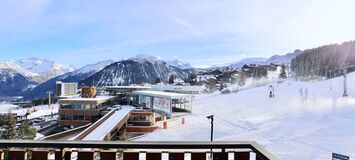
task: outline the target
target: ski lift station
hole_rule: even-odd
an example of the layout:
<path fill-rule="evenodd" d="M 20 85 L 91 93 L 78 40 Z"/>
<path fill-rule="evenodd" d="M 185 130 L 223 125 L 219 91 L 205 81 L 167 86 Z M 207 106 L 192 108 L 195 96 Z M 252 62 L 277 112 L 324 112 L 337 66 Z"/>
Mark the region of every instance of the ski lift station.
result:
<path fill-rule="evenodd" d="M 174 112 L 187 112 L 191 113 L 192 109 L 192 101 L 193 95 L 187 94 L 183 94 L 167 92 L 155 91 L 134 91 L 133 94 L 135 95 L 133 104 L 141 107 L 151 109 L 155 112 L 159 113 L 170 118 L 171 118 Z"/>

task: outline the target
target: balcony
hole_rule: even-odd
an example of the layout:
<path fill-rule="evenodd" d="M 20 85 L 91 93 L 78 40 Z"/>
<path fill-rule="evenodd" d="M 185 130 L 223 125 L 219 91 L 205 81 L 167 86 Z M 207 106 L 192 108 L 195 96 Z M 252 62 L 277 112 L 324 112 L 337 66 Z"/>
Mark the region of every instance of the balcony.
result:
<path fill-rule="evenodd" d="M 278 159 L 255 142 L 123 142 L 101 141 L 96 142 L 88 141 L 26 141 L 0 140 L 1 151 L 0 149 L 1 159 L 14 159 L 21 160 L 28 159 L 45 160 L 70 159 L 74 157 L 74 159 L 83 160 L 103 159 L 104 160 L 207 160 L 210 156 L 214 157 L 210 160 L 250 160 L 252 154 L 256 160 L 274 160 Z"/>

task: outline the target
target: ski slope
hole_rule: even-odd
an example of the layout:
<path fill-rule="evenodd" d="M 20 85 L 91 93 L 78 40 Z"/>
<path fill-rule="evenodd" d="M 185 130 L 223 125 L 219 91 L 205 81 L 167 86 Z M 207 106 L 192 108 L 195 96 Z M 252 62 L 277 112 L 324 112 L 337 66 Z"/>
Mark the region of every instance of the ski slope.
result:
<path fill-rule="evenodd" d="M 294 81 L 277 84 L 275 88 L 275 98 L 270 99 L 268 96 L 269 88 L 266 86 L 240 91 L 239 93 L 232 93 L 227 95 L 217 94 L 199 95 L 193 102 L 193 114 L 186 117 L 186 124 L 172 127 L 166 130 L 162 129 L 142 137 L 137 141 L 172 141 L 187 140 L 191 141 L 204 140 L 209 140 L 210 136 L 210 122 L 205 116 L 215 114 L 215 134 L 214 139 L 220 141 L 255 141 L 260 144 L 281 159 L 291 160 L 326 159 L 331 159 L 332 152 L 348 155 L 353 159 L 355 158 L 355 98 L 350 97 L 342 98 L 343 88 L 343 78 L 339 77 L 331 80 L 307 82 L 300 82 Z M 348 93 L 355 96 L 355 73 L 348 74 Z M 306 87 L 308 90 L 308 95 L 305 99 L 305 93 Z M 299 90 L 302 88 L 303 97 Z"/>

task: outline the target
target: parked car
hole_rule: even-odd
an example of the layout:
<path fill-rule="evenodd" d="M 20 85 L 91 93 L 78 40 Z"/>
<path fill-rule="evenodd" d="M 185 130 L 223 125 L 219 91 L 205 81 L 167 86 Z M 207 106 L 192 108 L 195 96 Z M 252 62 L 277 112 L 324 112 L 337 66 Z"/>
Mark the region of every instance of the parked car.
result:
<path fill-rule="evenodd" d="M 37 117 L 39 118 L 34 118 L 33 121 L 35 123 L 40 123 L 45 122 L 45 119 L 41 117 Z"/>

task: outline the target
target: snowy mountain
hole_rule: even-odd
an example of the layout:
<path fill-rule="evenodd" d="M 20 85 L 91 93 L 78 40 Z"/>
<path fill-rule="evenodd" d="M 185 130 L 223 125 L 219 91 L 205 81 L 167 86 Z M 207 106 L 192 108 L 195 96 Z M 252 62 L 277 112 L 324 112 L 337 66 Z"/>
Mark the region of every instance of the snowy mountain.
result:
<path fill-rule="evenodd" d="M 234 69 L 238 68 L 239 69 L 246 64 L 263 64 L 267 63 L 265 61 L 268 59 L 261 57 L 256 57 L 254 58 L 246 58 L 239 61 L 235 63 L 231 64 L 229 64 L 229 67 L 236 68 Z"/>
<path fill-rule="evenodd" d="M 70 66 L 57 63 L 56 62 L 44 59 L 35 58 L 31 58 L 19 60 L 10 60 L 2 62 L 0 62 L 0 69 L 8 69 L 16 72 L 19 73 L 33 81 L 40 83 L 41 83 L 49 79 L 75 70 L 75 67 Z"/>
<path fill-rule="evenodd" d="M 62 75 L 66 73 L 74 71 L 76 68 L 72 66 L 60 64 L 56 62 L 44 59 L 43 59 L 32 57 L 33 58 L 24 59 L 16 61 L 17 64 L 27 70 L 33 73 L 39 74 L 40 76 L 34 78 L 34 80 L 41 82 L 43 82 L 49 79 L 57 76 Z"/>
<path fill-rule="evenodd" d="M 19 65 L 16 61 L 11 60 L 7 60 L 9 61 L 0 62 L 0 69 L 3 70 L 12 70 L 10 71 L 16 72 L 31 79 L 33 77 L 39 76 L 39 74 L 37 73 L 32 72 L 26 69 Z"/>
<path fill-rule="evenodd" d="M 9 69 L 0 69 L 0 97 L 19 96 L 23 94 L 27 89 L 34 87 L 37 83 L 32 81 L 25 76 L 21 74 L 16 71 Z"/>
<path fill-rule="evenodd" d="M 294 58 L 303 53 L 304 52 L 300 50 L 296 50 L 292 53 L 288 53 L 285 55 L 276 55 L 272 56 L 269 58 L 259 57 L 249 58 L 243 59 L 234 63 L 229 63 L 222 66 L 227 66 L 235 69 L 239 69 L 246 64 L 251 64 L 264 65 L 268 65 L 272 63 L 277 64 L 290 64 L 293 58 Z M 220 66 L 219 68 L 221 68 Z"/>
<path fill-rule="evenodd" d="M 171 61 L 167 61 L 168 64 L 172 66 L 177 67 L 177 68 L 185 70 L 185 69 L 189 69 L 194 68 L 188 63 L 186 63 L 176 59 L 176 60 Z"/>
<path fill-rule="evenodd" d="M 296 50 L 292 53 L 288 53 L 285 55 L 275 55 L 266 60 L 267 65 L 268 64 L 272 63 L 281 64 L 286 64 L 286 63 L 290 64 L 292 60 L 293 59 L 299 55 L 303 53 L 304 52 L 300 50 Z"/>
<path fill-rule="evenodd" d="M 146 54 L 139 54 L 134 57 L 127 59 L 130 60 L 142 63 L 145 62 L 157 63 L 157 62 L 161 63 L 159 62 L 165 62 L 159 57 L 158 57 Z"/>
<path fill-rule="evenodd" d="M 162 60 L 158 58 L 151 56 L 143 55 L 139 55 L 139 56 L 126 60 L 119 61 L 114 63 L 92 76 L 80 82 L 80 85 L 92 85 L 96 86 L 115 85 L 127 85 L 131 84 L 152 83 L 158 78 L 165 82 L 167 82 L 170 75 L 176 75 L 177 79 L 184 80 L 188 75 L 186 72 L 178 68 L 171 66 Z"/>
<path fill-rule="evenodd" d="M 51 90 L 54 94 L 55 89 L 55 85 L 56 81 L 71 82 L 78 82 L 84 80 L 89 77 L 93 75 L 107 66 L 113 63 L 113 60 L 106 60 L 108 61 L 104 61 L 94 64 L 87 65 L 79 69 L 51 79 L 24 93 L 24 98 L 25 100 L 29 100 L 37 98 L 42 98 L 46 96 L 46 92 Z"/>

